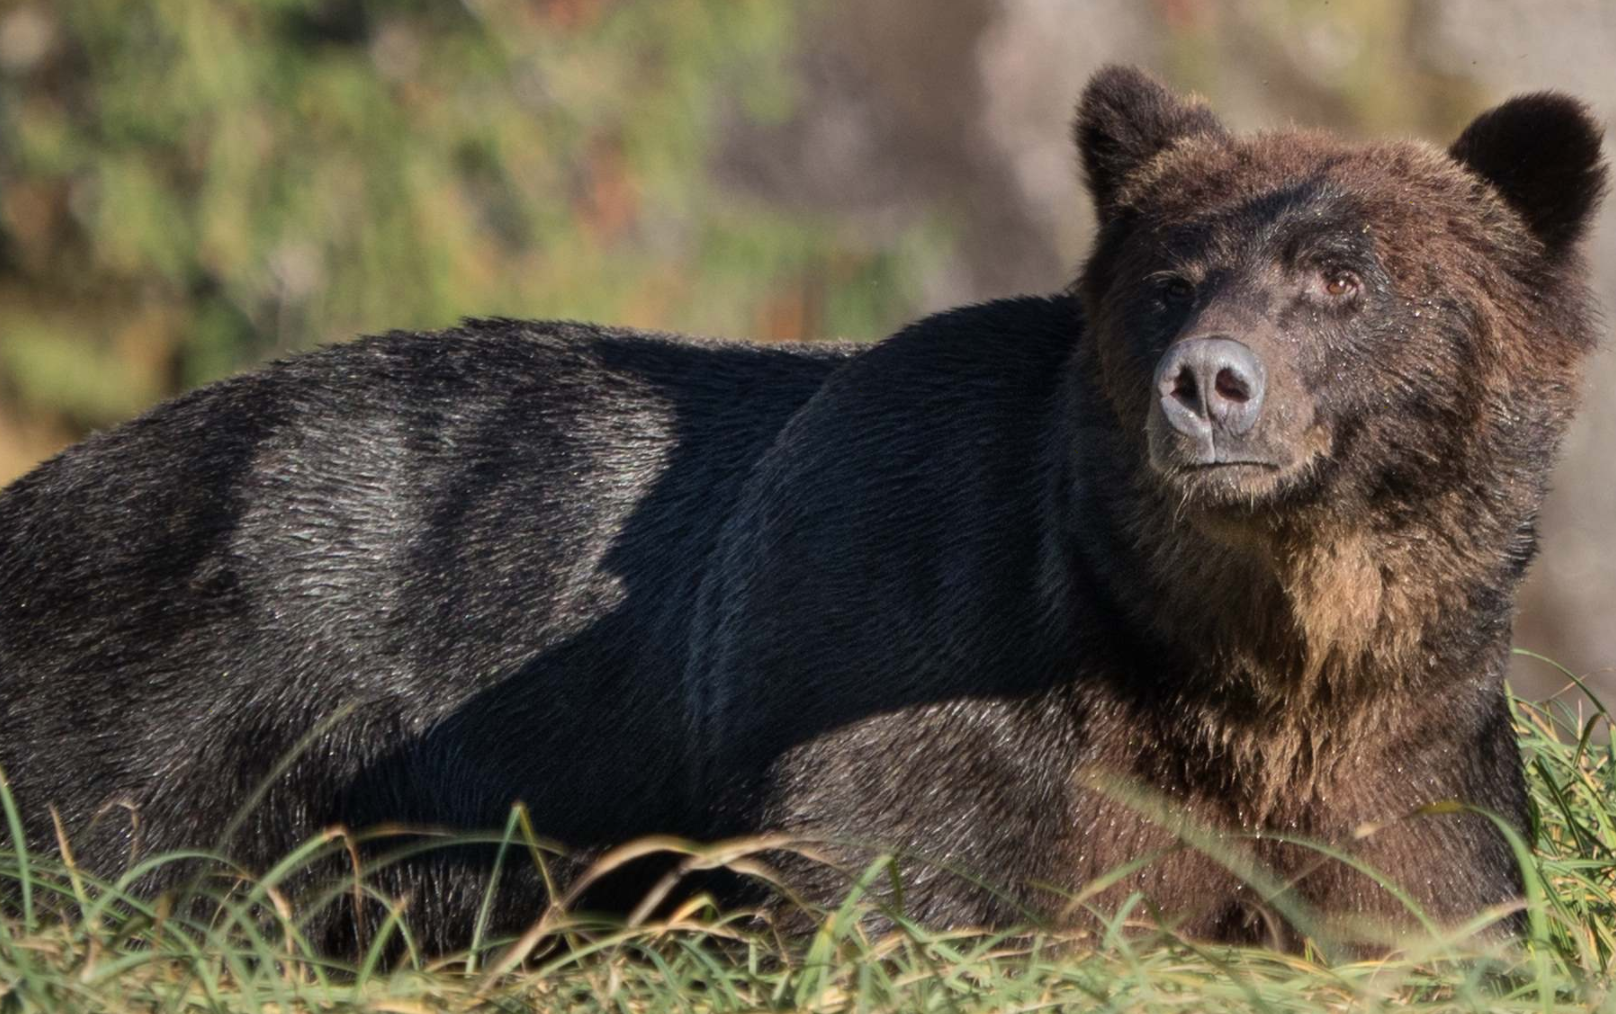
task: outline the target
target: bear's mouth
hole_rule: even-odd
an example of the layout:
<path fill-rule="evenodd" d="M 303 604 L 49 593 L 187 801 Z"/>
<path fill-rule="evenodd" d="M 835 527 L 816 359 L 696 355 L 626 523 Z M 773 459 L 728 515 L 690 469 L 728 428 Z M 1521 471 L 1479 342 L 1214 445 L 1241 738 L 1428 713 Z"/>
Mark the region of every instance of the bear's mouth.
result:
<path fill-rule="evenodd" d="M 1288 485 L 1287 480 L 1298 470 L 1290 463 L 1255 457 L 1232 457 L 1224 460 L 1176 462 L 1157 467 L 1158 475 L 1182 506 L 1201 509 L 1242 508 L 1250 509 L 1263 506 L 1277 499 Z"/>
<path fill-rule="evenodd" d="M 1282 463 L 1255 458 L 1230 458 L 1204 462 L 1192 462 L 1174 467 L 1169 471 L 1191 474 L 1203 473 L 1223 469 L 1253 468 L 1258 470 L 1281 471 L 1285 468 Z"/>
<path fill-rule="evenodd" d="M 1264 528 L 1295 510 L 1300 510 L 1329 497 L 1334 462 L 1327 454 L 1305 452 L 1299 456 L 1282 459 L 1264 456 L 1207 462 L 1186 461 L 1170 462 L 1153 461 L 1149 469 L 1175 518 L 1196 520 L 1197 525 L 1210 524 L 1249 535 L 1253 522 Z"/>

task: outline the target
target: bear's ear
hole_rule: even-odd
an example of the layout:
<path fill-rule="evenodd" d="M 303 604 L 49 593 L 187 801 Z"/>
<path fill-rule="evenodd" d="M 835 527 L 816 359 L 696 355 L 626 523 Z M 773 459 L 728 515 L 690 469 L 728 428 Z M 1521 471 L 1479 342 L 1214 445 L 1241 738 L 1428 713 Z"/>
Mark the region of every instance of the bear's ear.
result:
<path fill-rule="evenodd" d="M 1117 195 L 1128 174 L 1182 137 L 1199 134 L 1225 135 L 1224 127 L 1203 103 L 1182 100 L 1153 78 L 1134 67 L 1108 66 L 1094 74 L 1081 96 L 1073 131 L 1088 185 L 1102 223 L 1111 216 Z"/>
<path fill-rule="evenodd" d="M 1602 130 L 1585 105 L 1560 93 L 1546 92 L 1517 97 L 1477 117 L 1451 146 L 1449 155 L 1490 183 L 1524 219 L 1551 259 L 1561 257 L 1581 238 L 1604 192 L 1608 172 L 1600 154 Z"/>

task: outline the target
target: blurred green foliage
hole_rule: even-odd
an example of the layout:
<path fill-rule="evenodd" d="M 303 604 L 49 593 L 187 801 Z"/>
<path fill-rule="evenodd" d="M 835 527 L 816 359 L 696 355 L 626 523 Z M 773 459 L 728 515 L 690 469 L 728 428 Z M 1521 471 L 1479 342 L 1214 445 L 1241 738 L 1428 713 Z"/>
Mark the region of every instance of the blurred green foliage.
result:
<path fill-rule="evenodd" d="M 0 3 L 0 410 L 52 418 L 64 436 L 126 417 L 158 398 L 285 350 L 384 329 L 444 327 L 463 315 L 572 317 L 763 338 L 872 333 L 906 309 L 912 287 L 901 251 L 868 249 L 838 227 L 721 189 L 712 172 L 718 132 L 736 118 L 777 122 L 793 110 L 791 61 L 802 5 L 728 0 L 67 0 Z"/>

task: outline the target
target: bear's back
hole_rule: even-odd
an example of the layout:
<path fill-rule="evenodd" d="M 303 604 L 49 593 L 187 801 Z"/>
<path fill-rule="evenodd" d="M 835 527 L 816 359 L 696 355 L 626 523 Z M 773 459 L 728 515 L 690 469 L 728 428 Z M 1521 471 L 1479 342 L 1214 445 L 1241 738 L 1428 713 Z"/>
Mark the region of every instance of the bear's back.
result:
<path fill-rule="evenodd" d="M 72 829 L 111 799 L 141 806 L 149 844 L 222 823 L 283 755 L 345 707 L 364 730 L 332 736 L 318 781 L 303 794 L 328 800 L 347 794 L 386 752 L 430 753 L 442 794 L 426 783 L 414 809 L 436 821 L 499 819 L 513 794 L 531 798 L 532 767 L 519 762 L 536 737 L 595 727 L 654 670 L 677 671 L 677 621 L 729 499 L 782 424 L 851 354 L 844 348 L 771 348 L 691 341 L 620 329 L 493 320 L 437 334 L 395 333 L 323 349 L 194 392 L 64 452 L 0 494 L 0 691 L 9 724 L 0 760 L 24 802 L 55 801 Z M 456 728 L 488 734 L 487 723 L 514 723 L 508 750 L 469 751 Z M 553 684 L 525 707 L 511 705 L 502 687 L 519 678 Z M 618 737 L 582 735 L 585 757 Z M 309 827 L 278 827 L 271 840 L 295 839 Z M 93 860 L 97 840 L 74 843 Z M 303 805 L 310 820 L 332 816 Z"/>

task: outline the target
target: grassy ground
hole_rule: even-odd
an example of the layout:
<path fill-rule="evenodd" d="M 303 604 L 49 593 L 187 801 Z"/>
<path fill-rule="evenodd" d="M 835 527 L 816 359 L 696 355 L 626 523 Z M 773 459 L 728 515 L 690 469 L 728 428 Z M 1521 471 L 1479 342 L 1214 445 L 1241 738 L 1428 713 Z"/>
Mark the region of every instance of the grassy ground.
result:
<path fill-rule="evenodd" d="M 355 965 L 319 961 L 299 935 L 299 913 L 278 888 L 316 853 L 344 846 L 340 840 L 313 842 L 272 870 L 251 878 L 222 866 L 225 902 L 204 920 L 125 896 L 120 883 L 97 883 L 67 863 L 18 853 L 15 810 L 0 784 L 9 832 L 0 843 L 0 1014 L 16 1011 L 439 1011 L 1033 1011 L 1057 1009 L 1154 1011 L 1491 1010 L 1616 1009 L 1608 980 L 1616 947 L 1616 762 L 1603 709 L 1586 697 L 1581 703 L 1517 704 L 1517 721 L 1533 795 L 1535 855 L 1526 859 L 1529 939 L 1522 949 L 1489 948 L 1459 934 L 1410 944 L 1390 960 L 1333 963 L 1314 945 L 1302 956 L 1196 945 L 1154 930 L 1138 907 L 1123 911 L 1104 932 L 1078 937 L 1036 933 L 933 932 L 909 924 L 874 938 L 857 917 L 871 905 L 865 893 L 890 874 L 880 861 L 858 878 L 840 909 L 817 914 L 819 932 L 787 939 L 744 913 L 717 914 L 697 898 L 664 920 L 599 921 L 557 906 L 518 940 L 482 940 L 471 952 L 433 960 L 415 954 L 403 906 L 378 929 L 372 953 Z M 694 854 L 689 863 L 747 864 L 739 849 Z M 526 854 L 515 822 L 510 856 Z"/>

